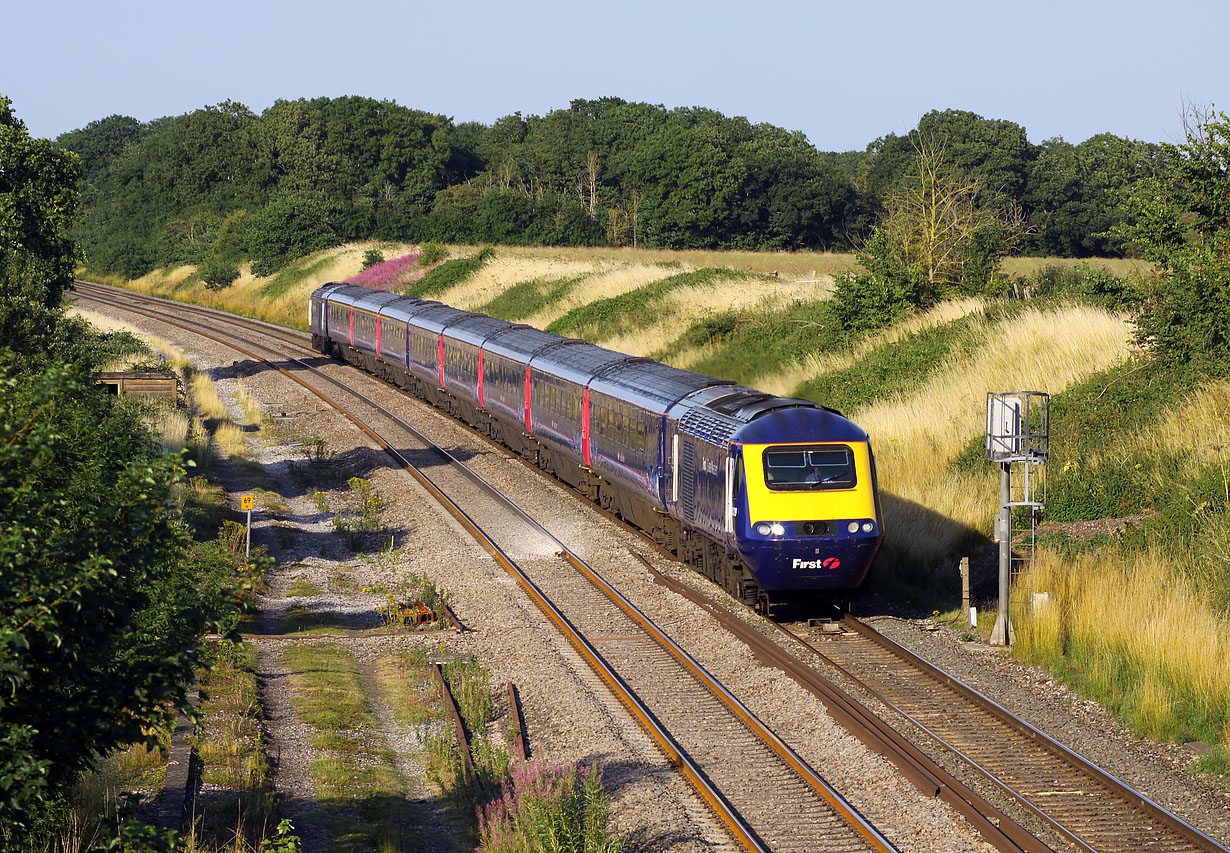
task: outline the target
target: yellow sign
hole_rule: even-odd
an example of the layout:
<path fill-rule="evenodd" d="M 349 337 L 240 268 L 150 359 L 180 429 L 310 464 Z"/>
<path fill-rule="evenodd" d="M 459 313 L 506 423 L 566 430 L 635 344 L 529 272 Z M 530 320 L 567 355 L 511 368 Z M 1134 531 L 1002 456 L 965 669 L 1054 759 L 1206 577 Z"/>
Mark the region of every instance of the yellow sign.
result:
<path fill-rule="evenodd" d="M 254 508 L 254 496 L 250 494 L 241 495 L 241 510 L 250 511 Z"/>

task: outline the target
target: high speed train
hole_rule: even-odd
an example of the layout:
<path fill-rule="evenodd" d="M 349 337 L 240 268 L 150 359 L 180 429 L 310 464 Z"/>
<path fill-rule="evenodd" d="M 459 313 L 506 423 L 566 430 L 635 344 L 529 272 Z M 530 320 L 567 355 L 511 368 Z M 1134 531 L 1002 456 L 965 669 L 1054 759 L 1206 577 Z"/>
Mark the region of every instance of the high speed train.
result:
<path fill-rule="evenodd" d="M 412 392 L 516 452 L 645 533 L 743 601 L 767 612 L 773 604 L 805 594 L 841 608 L 864 580 L 883 536 L 874 458 L 867 433 L 835 411 L 804 400 L 777 397 L 739 385 L 447 305 L 331 282 L 311 293 L 308 318 L 314 349 L 358 366 Z"/>

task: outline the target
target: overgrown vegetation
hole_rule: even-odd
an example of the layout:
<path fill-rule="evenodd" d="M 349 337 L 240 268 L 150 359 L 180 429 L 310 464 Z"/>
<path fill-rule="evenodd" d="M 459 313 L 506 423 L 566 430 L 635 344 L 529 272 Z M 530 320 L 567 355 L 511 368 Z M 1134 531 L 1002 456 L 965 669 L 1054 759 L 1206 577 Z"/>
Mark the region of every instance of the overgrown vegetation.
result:
<path fill-rule="evenodd" d="M 577 336 L 593 339 L 602 339 L 618 329 L 635 328 L 648 324 L 659 311 L 662 299 L 668 294 L 686 287 L 694 287 L 708 283 L 720 277 L 729 275 L 729 271 L 709 268 L 669 275 L 636 289 L 613 297 L 592 301 L 569 312 L 547 326 L 546 331 L 565 336 Z"/>
<path fill-rule="evenodd" d="M 65 233 L 76 203 L 76 159 L 29 136 L 0 97 L 0 389 L 0 624 L 0 840 L 7 849 L 44 849 L 75 829 L 76 787 L 100 763 L 136 744 L 157 755 L 171 720 L 187 705 L 186 692 L 194 669 L 204 661 L 206 632 L 232 634 L 247 594 L 257 582 L 252 566 L 234 558 L 208 528 L 196 542 L 186 519 L 206 520 L 210 514 L 192 507 L 205 494 L 186 480 L 183 456 L 168 456 L 147 425 L 149 411 L 92 383 L 90 373 L 118 359 L 142 355 L 131 334 L 97 332 L 60 310 L 61 294 L 70 283 L 75 252 Z M 153 839 L 152 831 L 115 810 L 103 809 L 95 826 L 101 839 L 127 837 Z"/>
<path fill-rule="evenodd" d="M 501 796 L 484 806 L 480 818 L 480 850 L 484 853 L 515 853 L 526 850 L 553 850 L 562 853 L 618 853 L 627 847 L 629 841 L 612 835 L 608 827 L 609 798 L 601 784 L 601 769 L 585 766 L 548 765 L 540 762 L 531 762 L 514 767 L 510 777 L 501 784 Z"/>

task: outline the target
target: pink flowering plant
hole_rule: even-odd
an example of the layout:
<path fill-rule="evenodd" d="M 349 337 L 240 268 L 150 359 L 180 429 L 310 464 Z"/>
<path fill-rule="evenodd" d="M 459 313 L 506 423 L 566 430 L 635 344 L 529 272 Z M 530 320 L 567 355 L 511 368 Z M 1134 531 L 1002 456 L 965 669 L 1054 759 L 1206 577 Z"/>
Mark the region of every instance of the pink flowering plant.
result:
<path fill-rule="evenodd" d="M 536 762 L 516 764 L 510 774 L 501 784 L 500 796 L 481 808 L 478 813 L 480 846 L 477 853 L 536 853 L 541 850 L 556 853 L 618 853 L 626 848 L 628 840 L 612 836 L 608 828 L 610 804 L 608 795 L 602 785 L 601 768 Z"/>
<path fill-rule="evenodd" d="M 414 273 L 418 272 L 420 256 L 417 252 L 406 255 L 369 266 L 356 275 L 346 279 L 344 283 L 362 286 L 375 290 L 394 291 L 399 290 L 415 278 Z"/>

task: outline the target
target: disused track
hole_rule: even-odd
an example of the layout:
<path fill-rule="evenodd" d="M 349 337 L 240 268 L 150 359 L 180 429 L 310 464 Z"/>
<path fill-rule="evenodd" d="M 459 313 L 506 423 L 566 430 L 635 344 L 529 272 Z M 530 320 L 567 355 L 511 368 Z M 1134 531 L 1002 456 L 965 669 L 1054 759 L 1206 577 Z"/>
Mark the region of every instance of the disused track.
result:
<path fill-rule="evenodd" d="M 583 561 L 469 469 L 375 402 L 296 358 L 289 359 L 273 347 L 233 334 L 222 338 L 184 321 L 195 309 L 184 305 L 171 317 L 164 306 L 134 307 L 122 301 L 126 295 L 84 286 L 78 290 L 83 298 L 136 313 L 204 336 L 278 370 L 340 412 L 373 438 L 434 497 L 516 580 L 675 765 L 739 845 L 748 850 L 815 851 L 894 850 L 890 843 L 796 754 L 696 662 Z M 366 422 L 381 420 L 380 432 L 395 430 L 414 439 L 435 466 L 430 479 L 416 466 Z M 231 323 L 303 347 L 303 340 L 254 321 L 221 315 L 210 326 Z M 337 387 L 345 390 L 367 407 L 361 419 L 331 398 Z M 560 556 L 590 583 L 578 583 L 572 572 L 560 576 Z M 335 387 L 326 393 L 314 384 L 317 376 Z M 528 555 L 516 560 L 508 555 L 517 550 Z M 264 350 L 280 363 L 272 361 L 254 350 Z"/>

